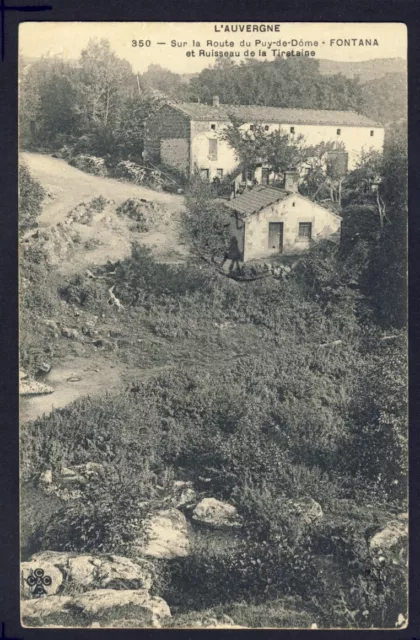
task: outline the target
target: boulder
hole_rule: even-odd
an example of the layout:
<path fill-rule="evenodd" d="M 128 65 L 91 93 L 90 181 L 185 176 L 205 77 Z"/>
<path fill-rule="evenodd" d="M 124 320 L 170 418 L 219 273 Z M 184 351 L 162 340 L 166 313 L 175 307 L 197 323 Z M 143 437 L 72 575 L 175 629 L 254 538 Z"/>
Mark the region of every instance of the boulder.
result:
<path fill-rule="evenodd" d="M 146 518 L 142 526 L 142 535 L 133 545 L 133 551 L 149 557 L 164 559 L 170 559 L 189 555 L 190 549 L 190 543 L 188 535 L 187 522 L 185 516 L 179 511 L 175 509 L 167 509 L 158 512 Z"/>
<path fill-rule="evenodd" d="M 21 601 L 21 619 L 23 626 L 31 627 L 56 626 L 73 626 L 73 616 L 66 606 L 72 599 L 70 596 L 59 596 L 53 595 L 47 597 L 31 600 L 25 600 Z"/>
<path fill-rule="evenodd" d="M 63 327 L 61 331 L 61 332 L 63 336 L 73 340 L 78 340 L 80 339 L 80 335 L 78 331 L 77 330 L 73 328 Z"/>
<path fill-rule="evenodd" d="M 119 588 L 128 589 L 143 589 L 150 590 L 153 584 L 155 577 L 155 571 L 152 563 L 140 557 L 136 562 L 121 556 L 108 556 L 101 559 L 101 563 L 97 572 L 97 579 L 98 583 L 101 588 L 111 588 L 115 589 Z"/>
<path fill-rule="evenodd" d="M 76 620 L 84 621 L 86 625 L 98 621 L 103 626 L 125 619 L 136 620 L 138 627 L 152 627 L 161 621 L 172 616 L 169 607 L 161 597 L 151 597 L 146 590 L 122 590 L 101 589 L 90 591 L 75 597 L 66 603 L 66 607 L 74 614 Z"/>
<path fill-rule="evenodd" d="M 51 485 L 53 481 L 52 470 L 46 470 L 40 474 L 39 478 L 39 482 L 43 485 Z"/>
<path fill-rule="evenodd" d="M 19 388 L 19 392 L 21 396 L 25 396 L 42 395 L 49 394 L 54 392 L 53 388 L 43 383 L 26 378 L 20 380 Z"/>
<path fill-rule="evenodd" d="M 301 498 L 280 500 L 280 508 L 291 516 L 306 524 L 312 524 L 322 519 L 323 517 L 323 513 L 321 505 L 310 497 L 305 497 Z"/>
<path fill-rule="evenodd" d="M 37 559 L 21 563 L 21 596 L 24 600 L 46 595 L 55 595 L 59 590 L 64 580 L 63 574 L 51 561 L 41 561 Z"/>
<path fill-rule="evenodd" d="M 219 501 L 213 498 L 204 498 L 194 509 L 192 517 L 193 521 L 203 525 L 218 529 L 239 529 L 242 525 L 242 521 L 234 506 L 224 502 Z"/>
<path fill-rule="evenodd" d="M 73 553 L 45 551 L 34 555 L 31 560 L 43 566 L 44 561 L 59 569 L 69 583 L 82 590 L 97 588 L 128 589 L 151 589 L 155 578 L 155 573 L 153 565 L 145 559 L 141 558 L 136 562 L 124 557 L 111 555 L 109 556 L 77 555 Z"/>
<path fill-rule="evenodd" d="M 373 557 L 378 563 L 382 563 L 386 562 L 405 567 L 407 562 L 408 532 L 408 523 L 406 519 L 401 518 L 390 521 L 378 532 L 372 537 L 369 543 L 370 551 Z"/>

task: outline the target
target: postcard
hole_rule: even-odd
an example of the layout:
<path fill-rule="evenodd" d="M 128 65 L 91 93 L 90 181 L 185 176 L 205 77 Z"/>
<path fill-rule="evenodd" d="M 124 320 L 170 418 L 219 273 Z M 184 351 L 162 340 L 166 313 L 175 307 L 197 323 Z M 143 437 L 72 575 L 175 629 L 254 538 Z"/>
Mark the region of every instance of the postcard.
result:
<path fill-rule="evenodd" d="M 19 31 L 20 469 L 21 622 L 30 628 L 295 629 L 400 629 L 408 626 L 407 217 L 407 28 L 394 23 L 45 22 L 22 22 Z"/>

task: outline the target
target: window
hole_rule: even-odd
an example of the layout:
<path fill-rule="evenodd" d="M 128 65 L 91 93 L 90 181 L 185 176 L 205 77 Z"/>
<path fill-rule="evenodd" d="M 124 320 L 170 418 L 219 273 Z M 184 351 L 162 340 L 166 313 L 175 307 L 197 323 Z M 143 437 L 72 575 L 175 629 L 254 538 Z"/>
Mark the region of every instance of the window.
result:
<path fill-rule="evenodd" d="M 337 135 L 341 135 L 341 129 L 337 129 L 337 133 L 336 131 Z"/>
<path fill-rule="evenodd" d="M 290 127 L 290 133 L 293 134 L 295 133 L 295 127 Z"/>
<path fill-rule="evenodd" d="M 269 125 L 265 125 L 264 127 L 265 131 L 268 131 L 269 129 Z"/>
<path fill-rule="evenodd" d="M 203 182 L 209 182 L 209 169 L 201 169 L 200 172 L 200 177 Z"/>
<path fill-rule="evenodd" d="M 371 130 L 370 132 L 370 136 L 373 137 L 374 135 L 374 130 Z"/>
<path fill-rule="evenodd" d="M 216 124 L 214 123 L 211 124 L 211 129 L 214 130 L 216 130 Z"/>
<path fill-rule="evenodd" d="M 217 160 L 217 156 L 218 146 L 217 147 L 218 140 L 216 139 L 209 139 L 209 150 L 208 155 L 209 159 L 213 161 Z"/>
<path fill-rule="evenodd" d="M 310 240 L 312 236 L 312 223 L 308 223 L 304 222 L 306 223 L 299 223 L 299 238 L 305 239 L 309 239 Z"/>
<path fill-rule="evenodd" d="M 216 174 L 219 179 L 222 179 L 223 177 L 223 169 L 216 169 Z"/>

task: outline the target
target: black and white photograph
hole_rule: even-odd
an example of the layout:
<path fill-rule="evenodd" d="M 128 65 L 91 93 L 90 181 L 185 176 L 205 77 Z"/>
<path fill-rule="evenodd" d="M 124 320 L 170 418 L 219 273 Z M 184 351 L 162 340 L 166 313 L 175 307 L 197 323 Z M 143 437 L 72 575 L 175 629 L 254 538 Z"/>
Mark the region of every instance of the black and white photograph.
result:
<path fill-rule="evenodd" d="M 408 598 L 407 89 L 407 28 L 403 23 L 229 22 L 21 22 L 19 26 L 19 263 L 20 615 L 23 628 L 184 629 L 404 629 L 409 625 Z"/>

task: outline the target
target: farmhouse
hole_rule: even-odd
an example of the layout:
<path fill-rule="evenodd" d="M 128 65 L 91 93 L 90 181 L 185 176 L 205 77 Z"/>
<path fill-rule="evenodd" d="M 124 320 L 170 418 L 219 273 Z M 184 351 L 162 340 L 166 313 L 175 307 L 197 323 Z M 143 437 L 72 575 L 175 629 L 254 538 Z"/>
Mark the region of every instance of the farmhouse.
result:
<path fill-rule="evenodd" d="M 297 174 L 291 171 L 286 173 L 285 190 L 260 184 L 229 201 L 223 201 L 230 211 L 230 224 L 231 238 L 235 238 L 243 261 L 256 260 L 286 254 L 292 255 L 302 253 L 308 249 L 311 241 L 316 241 L 323 238 L 339 239 L 342 218 L 335 212 L 300 195 L 297 191 Z"/>
<path fill-rule="evenodd" d="M 385 131 L 381 125 L 366 117 L 349 111 L 294 109 L 246 105 L 240 106 L 219 104 L 218 96 L 214 96 L 212 105 L 197 103 L 173 103 L 165 105 L 147 119 L 145 127 L 145 159 L 155 163 L 162 163 L 175 168 L 189 176 L 198 171 L 203 180 L 211 181 L 215 178 L 223 179 L 237 169 L 239 162 L 233 149 L 223 140 L 221 135 L 228 124 L 232 115 L 244 123 L 242 127 L 246 130 L 251 130 L 257 124 L 263 127 L 268 134 L 279 129 L 292 137 L 304 135 L 306 145 L 316 145 L 322 142 L 334 141 L 343 143 L 347 152 L 348 168 L 352 170 L 361 151 L 371 149 L 382 150 Z M 263 184 L 269 184 L 270 179 L 268 170 L 261 166 L 256 180 Z"/>

